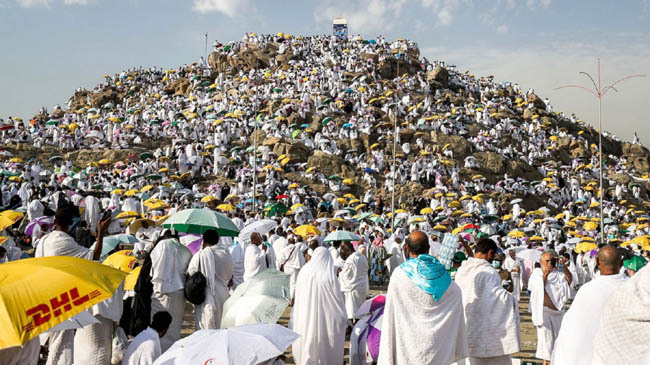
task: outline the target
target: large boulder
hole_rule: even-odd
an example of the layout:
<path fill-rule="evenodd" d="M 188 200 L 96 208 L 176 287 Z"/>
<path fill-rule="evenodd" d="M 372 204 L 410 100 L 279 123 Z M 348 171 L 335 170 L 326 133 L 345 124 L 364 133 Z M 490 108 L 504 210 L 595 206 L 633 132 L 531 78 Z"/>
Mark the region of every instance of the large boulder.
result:
<path fill-rule="evenodd" d="M 307 162 L 309 156 L 312 151 L 300 141 L 290 140 L 282 140 L 281 142 L 273 145 L 273 151 L 276 156 L 287 155 L 289 156 L 292 163 L 302 163 Z"/>
<path fill-rule="evenodd" d="M 347 178 L 354 178 L 356 174 L 353 168 L 346 165 L 344 160 L 336 156 L 325 153 L 317 149 L 309 158 L 307 162 L 307 167 L 314 167 L 325 174 L 330 175 L 337 174 L 342 177 Z"/>
<path fill-rule="evenodd" d="M 492 174 L 502 175 L 506 172 L 507 164 L 506 165 L 507 160 L 503 156 L 493 152 L 478 152 L 473 154 L 474 155 L 480 167 L 485 170 Z"/>
<path fill-rule="evenodd" d="M 180 78 L 163 88 L 163 90 L 166 94 L 176 96 L 186 96 L 190 89 L 190 81 L 186 78 Z"/>
<path fill-rule="evenodd" d="M 448 84 L 449 74 L 448 70 L 438 65 L 435 69 L 427 73 L 427 81 L 432 82 L 430 81 L 435 81 L 440 83 L 445 86 L 449 85 Z"/>
<path fill-rule="evenodd" d="M 546 110 L 546 103 L 540 97 L 533 93 L 532 93 L 528 96 L 527 100 L 528 104 L 532 103 L 534 107 L 539 109 Z"/>
<path fill-rule="evenodd" d="M 431 143 L 437 146 L 438 151 L 442 151 L 443 147 L 448 144 L 450 146 L 446 147 L 453 151 L 454 158 L 458 160 L 463 159 L 467 156 L 472 152 L 472 145 L 464 138 L 460 136 L 454 135 L 447 135 L 441 132 L 435 131 L 431 131 Z"/>

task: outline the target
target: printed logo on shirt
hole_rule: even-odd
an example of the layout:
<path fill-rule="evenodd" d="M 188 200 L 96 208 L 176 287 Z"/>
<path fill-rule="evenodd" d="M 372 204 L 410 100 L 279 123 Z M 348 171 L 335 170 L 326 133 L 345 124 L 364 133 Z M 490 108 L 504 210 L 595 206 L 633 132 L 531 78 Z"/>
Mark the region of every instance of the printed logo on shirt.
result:
<path fill-rule="evenodd" d="M 49 300 L 49 303 L 41 303 L 25 311 L 26 317 L 31 317 L 31 321 L 23 326 L 23 331 L 27 333 L 59 316 L 88 301 L 102 294 L 99 290 L 94 290 L 88 294 L 81 297 L 78 292 L 78 288 L 75 287 L 68 291 L 54 297 Z"/>

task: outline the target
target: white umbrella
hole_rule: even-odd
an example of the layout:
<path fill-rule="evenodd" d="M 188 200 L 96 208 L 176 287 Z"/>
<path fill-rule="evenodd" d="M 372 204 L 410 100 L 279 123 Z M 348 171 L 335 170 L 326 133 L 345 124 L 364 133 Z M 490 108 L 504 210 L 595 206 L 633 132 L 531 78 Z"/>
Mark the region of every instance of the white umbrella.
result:
<path fill-rule="evenodd" d="M 516 204 L 522 202 L 522 199 L 518 198 L 517 198 L 513 200 L 509 203 L 512 204 Z"/>
<path fill-rule="evenodd" d="M 241 325 L 259 323 L 276 323 L 279 319 L 289 303 L 289 276 L 275 269 L 268 269 L 257 274 L 237 287 L 236 289 L 224 304 L 221 325 L 222 329 Z"/>
<path fill-rule="evenodd" d="M 309 210 L 308 208 L 304 206 L 299 206 L 301 207 L 298 207 L 294 210 L 293 211 L 294 214 L 297 214 L 309 212 Z"/>
<path fill-rule="evenodd" d="M 517 257 L 523 260 L 534 262 L 538 262 L 541 257 L 542 253 L 543 252 L 536 249 L 526 249 L 516 253 L 516 257 Z"/>
<path fill-rule="evenodd" d="M 214 330 L 200 330 L 187 337 L 175 342 L 172 346 L 155 361 L 153 365 L 209 364 L 214 365 L 249 365 L 258 364 L 283 354 L 286 350 L 300 335 L 282 326 L 275 324 L 255 324 L 226 329 Z"/>
<path fill-rule="evenodd" d="M 484 225 L 480 228 L 480 232 L 484 233 L 491 236 L 492 235 L 496 234 L 496 230 L 494 226 L 490 225 Z"/>
<path fill-rule="evenodd" d="M 278 224 L 275 220 L 269 219 L 262 219 L 262 220 L 254 222 L 244 227 L 240 232 L 238 236 L 238 241 L 242 243 L 246 244 L 250 243 L 250 237 L 251 233 L 256 232 L 261 235 L 265 235 L 278 226 Z"/>

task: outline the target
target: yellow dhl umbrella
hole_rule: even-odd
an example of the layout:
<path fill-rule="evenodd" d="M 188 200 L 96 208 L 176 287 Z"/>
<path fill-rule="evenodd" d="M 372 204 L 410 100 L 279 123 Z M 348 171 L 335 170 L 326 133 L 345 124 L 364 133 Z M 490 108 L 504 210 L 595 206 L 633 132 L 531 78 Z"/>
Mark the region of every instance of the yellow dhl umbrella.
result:
<path fill-rule="evenodd" d="M 439 231 L 441 231 L 446 232 L 447 231 L 447 227 L 443 225 L 435 225 L 433 229 Z"/>
<path fill-rule="evenodd" d="M 338 198 L 336 199 L 339 204 L 345 204 L 346 202 L 347 201 L 343 198 Z"/>
<path fill-rule="evenodd" d="M 23 213 L 11 210 L 7 210 L 0 213 L 0 231 L 3 230 L 19 221 L 19 220 L 23 218 L 24 214 Z"/>
<path fill-rule="evenodd" d="M 472 180 L 476 181 L 477 180 L 484 179 L 484 176 L 479 174 L 477 175 L 472 176 Z"/>
<path fill-rule="evenodd" d="M 109 165 L 113 163 L 110 160 L 106 159 L 100 159 L 102 160 L 98 161 L 98 164 L 103 165 Z"/>
<path fill-rule="evenodd" d="M 355 198 L 356 199 L 351 199 L 349 202 L 350 205 L 357 204 L 355 203 L 360 203 L 360 200 Z"/>
<path fill-rule="evenodd" d="M 462 227 L 458 227 L 453 230 L 452 233 L 453 234 L 455 235 L 460 233 L 464 231 L 464 227 L 460 226 Z"/>
<path fill-rule="evenodd" d="M 11 163 L 21 163 L 25 162 L 20 158 L 16 157 L 13 158 L 8 161 Z"/>
<path fill-rule="evenodd" d="M 115 190 L 111 191 L 111 194 L 121 195 L 124 194 L 125 191 L 122 189 L 113 189 Z"/>
<path fill-rule="evenodd" d="M 353 209 L 357 210 L 357 211 L 366 207 L 366 204 L 360 204 L 358 205 Z"/>
<path fill-rule="evenodd" d="M 473 217 L 472 213 L 463 213 L 461 216 L 461 218 L 469 218 Z"/>
<path fill-rule="evenodd" d="M 221 204 L 216 207 L 217 210 L 226 211 L 224 212 L 232 211 L 235 209 L 232 205 L 228 204 Z"/>
<path fill-rule="evenodd" d="M 471 198 L 471 196 L 469 195 L 464 195 L 458 200 L 463 201 Z"/>
<path fill-rule="evenodd" d="M 124 290 L 134 290 L 137 282 L 137 280 L 141 271 L 142 266 L 137 266 L 127 275 L 124 281 Z"/>
<path fill-rule="evenodd" d="M 321 232 L 315 227 L 311 225 L 301 225 L 294 230 L 294 233 L 302 237 L 319 235 Z"/>
<path fill-rule="evenodd" d="M 137 259 L 131 255 L 132 250 L 120 250 L 108 256 L 102 263 L 109 266 L 122 271 L 128 273 L 132 271 L 136 263 Z"/>
<path fill-rule="evenodd" d="M 300 187 L 300 185 L 296 183 L 293 183 L 289 185 L 288 188 L 291 189 L 296 189 Z"/>
<path fill-rule="evenodd" d="M 127 274 L 106 265 L 83 259 L 65 256 L 24 259 L 0 265 L 0 348 L 5 348 L 22 345 L 31 339 L 75 315 L 112 296 L 117 287 L 121 284 Z"/>
<path fill-rule="evenodd" d="M 544 239 L 542 237 L 538 236 L 534 236 L 530 238 L 529 241 L 537 242 L 544 241 Z"/>
<path fill-rule="evenodd" d="M 16 182 L 21 182 L 23 181 L 22 177 L 17 176 L 13 176 L 8 178 L 10 179 L 8 180 Z"/>
<path fill-rule="evenodd" d="M 344 195 L 345 198 L 352 199 L 356 199 L 356 198 L 353 194 L 349 193 L 348 193 Z"/>
<path fill-rule="evenodd" d="M 0 246 L 10 238 L 8 237 L 0 237 Z"/>
<path fill-rule="evenodd" d="M 457 208 L 461 207 L 461 203 L 458 201 L 453 201 L 448 204 L 448 207 L 453 208 Z"/>
<path fill-rule="evenodd" d="M 516 238 L 517 239 L 526 237 L 526 235 L 522 232 L 518 230 L 513 230 L 508 233 L 508 237 L 512 238 Z"/>
<path fill-rule="evenodd" d="M 168 207 L 169 207 L 167 203 L 159 199 L 151 198 L 146 200 L 143 204 L 150 210 L 164 209 Z"/>
<path fill-rule="evenodd" d="M 597 229 L 598 228 L 598 224 L 594 222 L 588 221 L 590 222 L 586 222 L 583 226 L 583 230 L 584 229 L 588 231 L 592 231 Z"/>
<path fill-rule="evenodd" d="M 431 214 L 433 213 L 433 209 L 429 207 L 425 207 L 427 208 L 424 208 L 420 210 L 420 214 Z"/>
<path fill-rule="evenodd" d="M 452 216 L 458 216 L 464 214 L 464 211 L 460 210 L 456 210 L 454 211 L 449 215 Z"/>
<path fill-rule="evenodd" d="M 227 196 L 225 200 L 226 201 L 237 200 L 240 198 L 236 195 L 232 194 L 232 195 Z"/>
<path fill-rule="evenodd" d="M 342 181 L 344 185 L 353 185 L 354 183 L 355 182 L 351 179 L 345 179 Z"/>
<path fill-rule="evenodd" d="M 212 195 L 207 195 L 201 199 L 201 202 L 206 203 L 216 200 L 218 199 Z"/>
<path fill-rule="evenodd" d="M 397 209 L 395 212 L 395 214 L 399 214 L 408 213 L 405 209 Z"/>
<path fill-rule="evenodd" d="M 633 239 L 632 242 L 639 245 L 650 245 L 650 236 L 646 235 L 642 235 L 644 236 L 639 236 Z"/>
<path fill-rule="evenodd" d="M 315 167 L 311 167 L 309 168 L 304 172 L 309 173 L 315 170 Z"/>
<path fill-rule="evenodd" d="M 119 219 L 133 218 L 140 217 L 140 214 L 135 211 L 124 211 L 122 212 L 121 212 L 114 218 Z"/>
<path fill-rule="evenodd" d="M 589 206 L 589 208 L 595 208 L 599 206 L 600 204 L 597 202 L 592 202 Z"/>
<path fill-rule="evenodd" d="M 144 218 L 139 218 L 141 219 L 136 219 L 129 223 L 129 232 L 133 235 L 135 235 L 140 228 L 144 225 L 146 225 L 149 227 L 153 227 L 157 224 L 152 219 Z"/>
<path fill-rule="evenodd" d="M 501 219 L 505 221 L 512 219 L 513 216 L 511 214 L 507 214 L 505 215 L 501 218 Z"/>
<path fill-rule="evenodd" d="M 144 186 L 141 190 L 141 192 L 145 192 L 150 190 L 153 189 L 154 186 L 152 185 L 148 185 Z"/>
<path fill-rule="evenodd" d="M 165 173 L 170 171 L 169 168 L 164 167 L 162 168 L 161 168 L 157 171 L 160 173 Z"/>

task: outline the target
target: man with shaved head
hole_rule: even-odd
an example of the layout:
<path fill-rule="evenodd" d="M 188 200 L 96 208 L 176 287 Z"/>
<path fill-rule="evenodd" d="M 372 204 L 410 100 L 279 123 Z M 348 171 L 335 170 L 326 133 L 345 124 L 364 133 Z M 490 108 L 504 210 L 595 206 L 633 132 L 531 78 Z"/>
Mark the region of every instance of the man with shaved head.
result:
<path fill-rule="evenodd" d="M 564 312 L 564 307 L 570 296 L 570 285 L 573 279 L 566 266 L 562 266 L 554 252 L 544 252 L 539 261 L 541 267 L 534 269 L 529 280 L 528 287 L 531 292 L 529 310 L 532 315 L 532 321 L 537 331 L 537 346 L 536 357 L 543 360 L 546 365 L 551 359 L 554 344 L 559 332 Z"/>
<path fill-rule="evenodd" d="M 409 236 L 405 247 L 407 260 L 395 269 L 391 276 L 385 303 L 378 362 L 379 365 L 432 364 L 450 364 L 468 356 L 461 291 L 440 262 L 434 257 L 429 255 L 429 243 L 427 235 L 420 231 L 414 231 Z"/>
<path fill-rule="evenodd" d="M 592 364 L 593 344 L 600 320 L 607 301 L 612 293 L 627 280 L 627 275 L 620 273 L 622 258 L 617 248 L 610 246 L 605 246 L 599 249 L 596 261 L 599 272 L 594 279 L 582 286 L 576 295 L 574 301 L 564 317 L 556 343 L 552 363 L 560 365 L 565 364 L 585 365 Z"/>
<path fill-rule="evenodd" d="M 252 232 L 250 236 L 251 243 L 246 248 L 244 256 L 244 271 L 243 280 L 245 281 L 251 278 L 256 274 L 267 269 L 268 269 L 267 256 L 267 247 L 263 242 L 261 235 L 257 232 Z"/>

